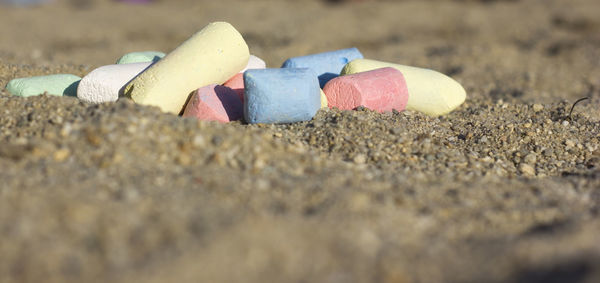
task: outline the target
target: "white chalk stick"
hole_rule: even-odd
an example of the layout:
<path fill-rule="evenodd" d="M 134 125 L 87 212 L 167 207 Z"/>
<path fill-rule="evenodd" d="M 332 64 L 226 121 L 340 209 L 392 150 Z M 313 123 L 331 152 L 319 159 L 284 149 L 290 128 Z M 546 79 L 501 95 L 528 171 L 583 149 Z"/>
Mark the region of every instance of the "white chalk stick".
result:
<path fill-rule="evenodd" d="M 124 94 L 137 103 L 158 106 L 162 111 L 177 114 L 181 113 L 190 94 L 198 88 L 212 84 L 222 84 L 241 70 L 247 65 L 249 58 L 249 49 L 241 35 L 233 26 L 224 22 L 216 22 L 210 24 L 187 40 L 174 50 L 130 82 L 125 88 Z"/>
<path fill-rule="evenodd" d="M 254 55 L 250 55 L 248 62 L 245 68 L 238 73 L 244 73 L 246 70 L 251 69 L 265 69 L 266 67 L 266 63 L 260 58 Z"/>
<path fill-rule="evenodd" d="M 146 62 L 144 63 L 140 63 L 120 64 L 103 66 L 96 69 L 91 72 L 82 79 L 77 90 L 77 96 L 80 100 L 93 103 L 99 103 L 116 101 L 119 97 L 123 95 L 123 89 L 125 85 L 151 65 L 153 62 Z"/>

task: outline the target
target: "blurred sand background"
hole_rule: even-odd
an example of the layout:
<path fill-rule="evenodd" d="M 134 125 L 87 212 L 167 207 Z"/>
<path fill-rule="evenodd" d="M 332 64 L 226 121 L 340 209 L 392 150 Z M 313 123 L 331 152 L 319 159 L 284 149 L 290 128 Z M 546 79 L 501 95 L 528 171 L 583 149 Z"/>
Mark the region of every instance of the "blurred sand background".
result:
<path fill-rule="evenodd" d="M 357 46 L 367 58 L 435 69 L 453 77 L 467 89 L 467 102 L 450 115 L 436 119 L 412 112 L 380 114 L 363 109 L 356 111 L 321 110 L 313 121 L 291 125 L 223 125 L 180 118 L 124 100 L 100 105 L 83 104 L 74 98 L 49 97 L 15 98 L 2 91 L 0 97 L 0 282 L 402 282 L 600 282 L 600 10 L 600 0 L 433 1 L 201 0 L 156 1 L 142 6 L 110 1 L 59 1 L 35 6 L 0 5 L 0 86 L 17 77 L 69 72 L 81 76 L 130 52 L 150 50 L 168 52 L 211 21 L 229 21 L 244 35 L 252 53 L 266 60 L 268 67 L 278 67 L 288 57 Z M 569 116 L 572 103 L 585 96 L 590 98 L 581 102 Z"/>

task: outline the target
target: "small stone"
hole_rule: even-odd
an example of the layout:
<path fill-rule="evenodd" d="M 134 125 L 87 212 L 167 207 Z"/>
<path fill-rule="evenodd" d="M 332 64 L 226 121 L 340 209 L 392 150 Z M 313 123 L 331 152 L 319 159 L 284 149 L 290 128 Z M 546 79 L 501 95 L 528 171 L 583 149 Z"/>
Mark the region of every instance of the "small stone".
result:
<path fill-rule="evenodd" d="M 569 147 L 575 147 L 575 145 L 576 145 L 574 141 L 570 140 L 566 140 L 565 143 L 566 146 Z"/>
<path fill-rule="evenodd" d="M 544 106 L 540 104 L 534 104 L 533 107 L 533 111 L 535 112 L 539 112 L 543 110 L 544 108 Z"/>
<path fill-rule="evenodd" d="M 54 151 L 53 157 L 55 161 L 60 162 L 61 162 L 68 158 L 70 154 L 70 152 L 68 149 L 64 148 L 62 149 L 60 149 L 55 152 Z"/>
<path fill-rule="evenodd" d="M 177 158 L 177 162 L 181 165 L 185 166 L 190 165 L 192 161 L 191 157 L 188 154 L 182 153 L 180 154 L 179 154 Z"/>
<path fill-rule="evenodd" d="M 192 141 L 193 145 L 197 147 L 204 147 L 206 143 L 204 137 L 202 135 L 198 134 L 196 135 L 195 135 Z"/>
<path fill-rule="evenodd" d="M 494 161 L 493 158 L 492 158 L 488 156 L 485 157 L 481 159 L 483 160 L 480 161 L 487 163 L 492 163 Z"/>
<path fill-rule="evenodd" d="M 535 153 L 531 153 L 527 155 L 526 155 L 524 159 L 524 162 L 528 164 L 535 164 L 537 160 L 537 157 Z"/>
<path fill-rule="evenodd" d="M 63 137 L 66 137 L 72 132 L 73 128 L 72 124 L 70 123 L 65 123 L 60 131 L 60 135 Z"/>
<path fill-rule="evenodd" d="M 398 127 L 393 127 L 395 128 L 390 129 L 390 133 L 394 135 L 398 135 L 402 133 L 402 129 Z"/>
<path fill-rule="evenodd" d="M 523 163 L 519 166 L 519 170 L 523 175 L 528 176 L 535 176 L 535 168 L 529 164 Z"/>
<path fill-rule="evenodd" d="M 367 161 L 367 157 L 363 154 L 357 154 L 355 157 L 354 155 L 353 162 L 359 164 L 363 164 Z"/>

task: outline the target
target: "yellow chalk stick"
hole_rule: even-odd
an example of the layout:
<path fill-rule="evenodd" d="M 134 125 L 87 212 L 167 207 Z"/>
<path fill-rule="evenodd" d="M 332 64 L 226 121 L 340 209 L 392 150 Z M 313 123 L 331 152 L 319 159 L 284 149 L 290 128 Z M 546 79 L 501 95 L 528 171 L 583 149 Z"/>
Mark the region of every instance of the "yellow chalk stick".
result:
<path fill-rule="evenodd" d="M 431 116 L 437 116 L 449 113 L 465 101 L 466 97 L 466 93 L 463 87 L 457 82 L 451 78 L 441 73 L 432 70 L 402 65 L 366 59 L 356 59 L 345 65 L 341 73 L 342 75 L 358 73 L 386 67 L 392 67 L 398 70 L 404 75 L 407 85 L 409 96 L 406 109 L 422 112 Z"/>
<path fill-rule="evenodd" d="M 201 87 L 212 84 L 222 84 L 245 67 L 249 59 L 249 50 L 247 45 L 239 32 L 227 22 L 216 22 L 210 24 L 195 34 L 159 61 L 138 76 L 126 85 L 124 94 L 129 97 L 137 103 L 157 106 L 163 111 L 178 114 L 182 111 L 189 95 L 195 90 Z"/>
<path fill-rule="evenodd" d="M 321 108 L 327 108 L 328 106 L 328 101 L 326 96 L 322 89 L 320 91 L 321 104 Z"/>

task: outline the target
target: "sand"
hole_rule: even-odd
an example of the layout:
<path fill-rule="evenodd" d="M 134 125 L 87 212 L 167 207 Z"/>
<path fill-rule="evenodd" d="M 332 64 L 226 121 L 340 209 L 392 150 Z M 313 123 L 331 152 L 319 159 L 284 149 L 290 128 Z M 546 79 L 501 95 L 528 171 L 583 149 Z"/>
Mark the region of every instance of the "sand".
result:
<path fill-rule="evenodd" d="M 33 7 L 0 6 L 0 86 L 17 77 L 59 73 L 84 75 L 99 66 L 111 64 L 126 52 L 152 50 L 167 52 L 212 20 L 230 21 L 244 35 L 252 53 L 266 60 L 268 66 L 277 67 L 288 57 L 355 46 L 368 58 L 434 69 L 453 77 L 467 89 L 467 102 L 448 115 L 434 118 L 410 111 L 381 114 L 362 108 L 354 111 L 322 110 L 309 122 L 281 125 L 218 124 L 163 113 L 157 108 L 138 105 L 127 99 L 98 105 L 87 104 L 71 97 L 11 97 L 2 90 L 0 103 L 0 282 L 517 282 L 600 282 L 600 17 L 600 2 L 593 0 L 554 1 L 232 1 L 158 1 L 149 5 L 128 5 L 116 2 L 71 0 Z M 589 96 L 572 110 L 574 101 Z"/>

